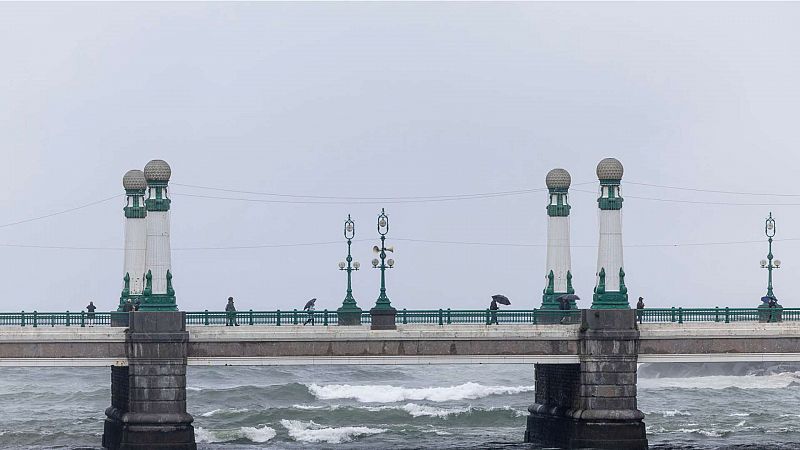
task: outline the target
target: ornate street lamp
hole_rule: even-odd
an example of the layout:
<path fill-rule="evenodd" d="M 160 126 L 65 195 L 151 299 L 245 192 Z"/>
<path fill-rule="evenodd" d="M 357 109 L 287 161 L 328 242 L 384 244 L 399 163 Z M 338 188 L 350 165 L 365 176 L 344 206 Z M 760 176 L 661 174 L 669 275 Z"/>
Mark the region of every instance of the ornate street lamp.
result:
<path fill-rule="evenodd" d="M 352 271 L 357 271 L 360 267 L 360 263 L 356 261 L 354 263 L 351 254 L 351 244 L 355 234 L 355 228 L 354 223 L 348 213 L 348 218 L 345 222 L 344 227 L 344 236 L 347 240 L 348 254 L 347 252 L 346 262 L 338 262 L 339 269 L 347 272 L 347 289 L 345 298 L 342 305 L 337 311 L 338 321 L 338 325 L 361 325 L 361 315 L 362 311 L 358 306 L 352 294 L 351 275 Z"/>
<path fill-rule="evenodd" d="M 372 261 L 373 268 L 379 268 L 381 272 L 381 280 L 380 293 L 375 306 L 370 312 L 371 316 L 371 329 L 396 329 L 396 309 L 392 307 L 389 299 L 386 294 L 385 279 L 385 269 L 394 267 L 394 260 L 390 258 L 386 259 L 387 251 L 393 252 L 394 248 L 385 246 L 386 235 L 389 230 L 389 220 L 383 207 L 381 213 L 378 217 L 377 226 L 381 241 L 381 247 L 376 246 L 372 249 L 379 254 L 380 260 L 374 258 Z"/>
<path fill-rule="evenodd" d="M 768 283 L 766 296 L 774 298 L 772 282 L 772 270 L 775 269 L 780 268 L 781 261 L 777 259 L 773 260 L 772 246 L 773 238 L 775 235 L 776 230 L 775 221 L 772 217 L 771 212 L 765 223 L 765 233 L 768 238 L 769 248 L 767 260 L 762 259 L 760 262 L 761 268 L 766 268 L 768 271 Z"/>

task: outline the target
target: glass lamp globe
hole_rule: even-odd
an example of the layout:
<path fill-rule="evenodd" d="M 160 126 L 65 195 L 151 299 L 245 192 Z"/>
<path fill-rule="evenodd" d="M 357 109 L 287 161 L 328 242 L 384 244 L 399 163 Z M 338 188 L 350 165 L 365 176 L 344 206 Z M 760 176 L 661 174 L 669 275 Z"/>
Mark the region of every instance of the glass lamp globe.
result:
<path fill-rule="evenodd" d="M 353 231 L 353 225 L 352 223 L 348 223 L 346 226 L 346 231 L 351 232 Z"/>
<path fill-rule="evenodd" d="M 387 223 L 385 219 L 383 218 L 382 217 L 379 221 L 379 226 L 382 227 L 386 227 Z"/>
<path fill-rule="evenodd" d="M 777 259 L 774 260 L 774 265 L 776 268 L 780 267 L 781 263 L 781 261 Z"/>
<path fill-rule="evenodd" d="M 774 227 L 774 223 L 772 221 L 768 221 L 767 224 L 767 228 L 768 230 L 772 230 Z"/>
<path fill-rule="evenodd" d="M 761 268 L 766 267 L 767 263 L 768 262 L 764 259 L 763 258 L 760 262 Z"/>
<path fill-rule="evenodd" d="M 357 261 L 353 263 L 353 266 L 357 271 L 360 267 L 360 262 Z"/>
<path fill-rule="evenodd" d="M 373 267 L 377 267 L 379 263 L 379 260 L 377 259 L 373 259 L 372 262 Z"/>
<path fill-rule="evenodd" d="M 393 267 L 394 264 L 394 260 L 390 258 L 390 259 L 387 260 L 387 263 L 389 267 Z"/>
<path fill-rule="evenodd" d="M 338 266 L 340 269 L 344 269 L 346 265 L 345 262 L 340 262 L 339 261 Z"/>

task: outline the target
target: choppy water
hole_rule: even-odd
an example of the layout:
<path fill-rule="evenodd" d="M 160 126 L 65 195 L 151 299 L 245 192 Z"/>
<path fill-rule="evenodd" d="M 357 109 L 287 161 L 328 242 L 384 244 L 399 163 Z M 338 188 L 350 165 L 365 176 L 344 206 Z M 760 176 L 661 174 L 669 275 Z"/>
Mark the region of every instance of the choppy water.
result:
<path fill-rule="evenodd" d="M 204 449 L 305 448 L 479 448 L 530 449 L 529 445 L 522 444 L 527 406 L 533 401 L 533 367 L 523 365 L 488 365 L 480 366 L 397 366 L 245 367 L 190 368 L 188 378 L 188 406 L 194 416 L 198 446 Z M 639 406 L 645 415 L 651 448 L 718 449 L 800 449 L 800 371 L 761 376 L 721 376 L 682 378 L 639 379 Z M 104 410 L 110 403 L 110 369 L 0 368 L 0 448 L 99 448 L 103 428 Z"/>

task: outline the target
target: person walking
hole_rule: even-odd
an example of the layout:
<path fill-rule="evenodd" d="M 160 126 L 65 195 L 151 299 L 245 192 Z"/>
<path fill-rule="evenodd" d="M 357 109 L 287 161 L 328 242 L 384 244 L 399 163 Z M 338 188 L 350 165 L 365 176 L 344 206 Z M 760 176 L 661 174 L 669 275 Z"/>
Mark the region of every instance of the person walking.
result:
<path fill-rule="evenodd" d="M 310 323 L 313 327 L 314 325 L 314 308 L 316 300 L 316 298 L 312 298 L 312 299 L 308 301 L 304 307 L 304 310 L 308 312 L 308 317 L 304 324 L 303 323 L 304 326 Z"/>
<path fill-rule="evenodd" d="M 497 311 L 499 307 L 496 300 L 492 300 L 492 301 L 489 308 L 491 312 L 490 315 L 490 319 L 489 324 L 498 324 Z"/>
<path fill-rule="evenodd" d="M 93 303 L 93 301 L 90 301 L 88 305 L 86 306 L 87 314 L 87 318 L 90 323 L 93 324 L 95 319 L 95 313 L 96 307 Z"/>
<path fill-rule="evenodd" d="M 233 297 L 229 297 L 225 308 L 226 314 L 226 326 L 239 326 L 238 321 L 236 317 L 236 309 L 234 305 L 234 301 Z"/>
<path fill-rule="evenodd" d="M 642 321 L 642 315 L 643 317 L 642 311 L 645 307 L 644 300 L 643 302 L 643 297 L 639 296 L 637 304 L 636 306 L 637 312 L 637 318 L 640 324 Z"/>

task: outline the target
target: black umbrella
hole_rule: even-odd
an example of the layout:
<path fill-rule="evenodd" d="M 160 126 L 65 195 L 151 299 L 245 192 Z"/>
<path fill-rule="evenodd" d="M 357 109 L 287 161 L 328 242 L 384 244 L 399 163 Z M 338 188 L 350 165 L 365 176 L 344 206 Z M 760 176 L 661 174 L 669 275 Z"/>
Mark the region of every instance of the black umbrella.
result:
<path fill-rule="evenodd" d="M 305 305 L 303 309 L 306 310 L 310 308 L 313 308 L 317 299 L 315 298 L 310 299 Z"/>
<path fill-rule="evenodd" d="M 497 294 L 499 295 L 493 295 L 492 297 L 493 301 L 494 301 L 500 304 L 506 305 L 510 305 L 511 303 L 509 299 L 506 296 Z"/>
<path fill-rule="evenodd" d="M 557 297 L 557 301 L 562 299 L 568 301 L 573 301 L 580 300 L 580 299 L 577 295 L 573 294 L 564 294 Z"/>

